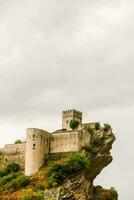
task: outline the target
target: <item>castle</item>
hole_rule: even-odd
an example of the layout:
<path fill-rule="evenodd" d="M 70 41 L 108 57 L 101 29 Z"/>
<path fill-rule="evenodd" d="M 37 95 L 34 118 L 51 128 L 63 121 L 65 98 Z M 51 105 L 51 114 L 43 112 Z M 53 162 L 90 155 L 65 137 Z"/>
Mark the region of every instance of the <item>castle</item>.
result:
<path fill-rule="evenodd" d="M 35 128 L 28 128 L 26 131 L 26 143 L 15 144 L 11 144 L 5 145 L 5 147 L 0 149 L 4 156 L 4 160 L 5 164 L 11 162 L 18 162 L 21 166 L 25 168 L 25 174 L 29 176 L 37 172 L 38 172 L 39 168 L 44 164 L 44 159 L 47 154 L 55 155 L 58 154 L 72 152 L 76 152 L 80 151 L 83 146 L 90 144 L 90 137 L 91 137 L 89 133 L 85 131 L 83 131 L 85 126 L 88 124 L 90 127 L 94 127 L 96 123 L 82 123 L 82 112 L 72 109 L 71 110 L 67 110 L 62 112 L 62 129 L 56 131 L 51 133 L 47 132 L 47 131 Z M 73 119 L 74 120 L 78 122 L 78 126 L 77 127 L 73 129 L 70 127 L 70 123 Z"/>

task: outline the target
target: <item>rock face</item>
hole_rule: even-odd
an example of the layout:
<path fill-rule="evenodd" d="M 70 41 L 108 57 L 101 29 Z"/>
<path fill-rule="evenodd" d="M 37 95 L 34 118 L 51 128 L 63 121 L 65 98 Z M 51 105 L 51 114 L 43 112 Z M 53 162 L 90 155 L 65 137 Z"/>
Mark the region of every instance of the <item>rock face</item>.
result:
<path fill-rule="evenodd" d="M 94 180 L 99 173 L 108 165 L 112 162 L 112 157 L 110 153 L 111 148 L 114 141 L 115 141 L 115 137 L 110 126 L 106 124 L 102 127 L 96 123 L 96 125 L 92 127 L 88 124 L 83 126 L 81 131 L 80 136 L 85 135 L 90 138 L 90 142 L 85 143 L 81 147 L 80 152 L 74 152 L 77 159 L 73 159 L 70 166 L 72 167 L 75 166 L 76 171 L 69 171 L 69 165 L 67 165 L 67 158 L 73 153 L 66 154 L 54 155 L 51 157 L 47 157 L 50 159 L 50 163 L 45 165 L 39 172 L 30 178 L 30 184 L 25 189 L 23 188 L 25 192 L 29 192 L 33 195 L 36 195 L 35 200 L 40 191 L 42 196 L 41 199 L 50 200 L 111 200 L 118 200 L 118 195 L 114 187 L 108 190 L 104 189 L 100 186 L 94 186 Z M 0 199 L 7 199 L 7 196 L 10 196 L 10 199 L 19 200 L 21 196 L 22 188 L 19 190 L 12 193 L 6 189 L 1 188 L 0 194 Z M 12 159 L 17 152 L 18 158 L 21 152 L 17 150 L 20 150 L 12 145 L 12 151 L 7 151 L 7 154 L 11 155 Z M 84 157 L 86 160 L 86 168 L 82 163 L 81 167 L 77 167 L 79 166 L 78 155 L 80 154 L 83 156 L 81 160 L 84 161 Z M 4 155 L 1 151 L 0 157 L 0 161 L 4 160 Z M 52 169 L 53 164 L 58 165 L 52 173 Z M 4 194 L 1 194 L 2 190 Z"/>
<path fill-rule="evenodd" d="M 112 145 L 115 140 L 115 137 L 110 126 L 106 125 L 102 128 L 98 128 L 98 130 L 91 130 L 89 127 L 85 127 L 83 131 L 88 131 L 90 135 L 91 133 L 91 142 L 90 146 L 85 146 L 82 151 L 84 151 L 86 155 L 87 155 L 91 162 L 91 164 L 90 169 L 69 178 L 63 186 L 62 189 L 61 195 L 61 199 L 68 200 L 117 200 L 118 198 L 117 192 L 112 188 L 113 189 L 108 190 L 104 190 L 101 186 L 95 187 L 93 186 L 93 182 L 96 176 L 100 173 L 102 169 L 108 165 L 112 161 L 112 157 L 110 153 L 110 149 L 112 148 Z"/>

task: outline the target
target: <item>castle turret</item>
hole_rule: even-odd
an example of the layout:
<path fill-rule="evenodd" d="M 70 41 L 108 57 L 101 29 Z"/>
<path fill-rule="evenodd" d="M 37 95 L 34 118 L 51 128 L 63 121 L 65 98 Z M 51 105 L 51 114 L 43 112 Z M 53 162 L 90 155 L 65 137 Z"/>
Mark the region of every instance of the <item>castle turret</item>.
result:
<path fill-rule="evenodd" d="M 72 109 L 70 110 L 66 110 L 62 112 L 62 129 L 67 129 L 68 131 L 73 129 L 70 128 L 70 122 L 71 120 L 75 120 L 79 122 L 79 125 L 77 129 L 79 129 L 81 127 L 82 121 L 82 112 Z"/>
<path fill-rule="evenodd" d="M 30 128 L 26 130 L 26 152 L 25 169 L 25 174 L 29 176 L 37 172 L 38 172 L 39 168 L 43 165 L 44 161 L 44 157 L 49 151 L 49 133 L 45 131 L 40 129 Z"/>

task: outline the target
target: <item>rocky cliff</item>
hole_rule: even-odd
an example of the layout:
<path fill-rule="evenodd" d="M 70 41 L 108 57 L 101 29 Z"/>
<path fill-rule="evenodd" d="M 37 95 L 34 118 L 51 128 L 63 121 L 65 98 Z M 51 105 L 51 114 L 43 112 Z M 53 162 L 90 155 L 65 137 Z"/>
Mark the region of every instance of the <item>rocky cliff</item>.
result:
<path fill-rule="evenodd" d="M 109 189 L 105 189 L 100 186 L 94 186 L 94 180 L 104 168 L 112 162 L 112 157 L 110 151 L 112 147 L 113 142 L 115 141 L 115 137 L 109 124 L 104 124 L 103 128 L 98 123 L 92 129 L 90 125 L 85 125 L 82 130 L 81 137 L 83 134 L 90 134 L 91 138 L 90 144 L 83 146 L 80 152 L 76 152 L 71 154 L 56 155 L 50 159 L 49 154 L 47 158 L 46 158 L 44 166 L 41 168 L 39 172 L 28 178 L 21 174 L 24 172 L 19 172 L 11 174 L 3 175 L 6 171 L 1 171 L 0 186 L 0 199 L 5 200 L 26 200 L 24 199 L 32 200 L 36 199 L 41 200 L 101 200 L 118 200 L 118 194 L 114 188 Z"/>
<path fill-rule="evenodd" d="M 85 146 L 82 151 L 84 151 L 84 152 L 91 162 L 91 164 L 90 169 L 87 170 L 82 173 L 78 173 L 70 177 L 65 183 L 62 187 L 61 192 L 61 199 L 67 200 L 73 200 L 77 199 L 82 200 L 117 200 L 118 198 L 117 192 L 116 192 L 114 188 L 112 188 L 108 190 L 106 190 L 99 186 L 95 187 L 93 184 L 94 180 L 96 177 L 102 170 L 102 169 L 112 162 L 112 157 L 110 151 L 112 147 L 113 142 L 115 141 L 115 137 L 110 126 L 106 124 L 105 123 L 104 127 L 96 127 L 97 130 L 94 130 L 89 127 L 85 127 L 83 131 L 88 131 L 90 135 L 91 133 L 91 143 L 89 146 Z"/>

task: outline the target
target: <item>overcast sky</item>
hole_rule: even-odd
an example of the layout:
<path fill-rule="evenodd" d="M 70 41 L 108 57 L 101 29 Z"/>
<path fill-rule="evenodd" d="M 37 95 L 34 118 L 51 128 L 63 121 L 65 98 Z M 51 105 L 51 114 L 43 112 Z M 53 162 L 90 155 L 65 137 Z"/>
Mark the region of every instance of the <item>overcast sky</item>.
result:
<path fill-rule="evenodd" d="M 134 158 L 133 154 L 134 150 L 134 136 L 133 132 L 134 116 L 134 17 L 134 0 L 129 0 L 55 0 L 0 0 L 0 135 L 1 133 L 0 146 L 2 147 L 7 143 L 13 143 L 17 138 L 25 139 L 25 129 L 29 127 L 36 127 L 51 131 L 61 127 L 61 110 L 73 108 L 83 111 L 83 121 L 92 121 L 109 122 L 112 126 L 117 139 L 113 147 L 112 153 L 114 158 L 113 163 L 102 172 L 95 182 L 106 187 L 114 186 L 119 192 L 119 200 L 132 200 L 134 196 L 133 183 L 134 185 Z"/>

